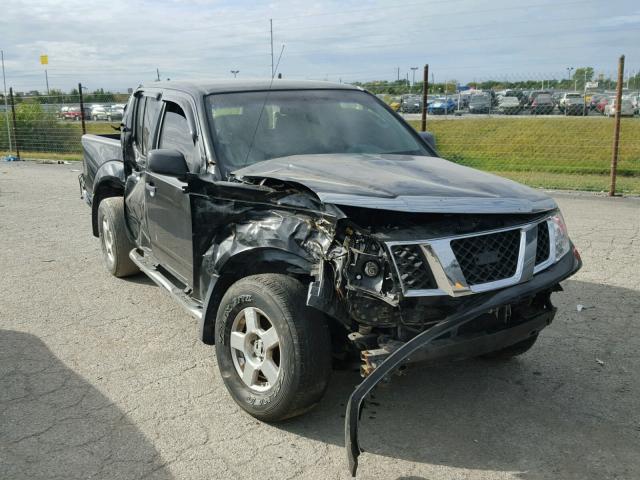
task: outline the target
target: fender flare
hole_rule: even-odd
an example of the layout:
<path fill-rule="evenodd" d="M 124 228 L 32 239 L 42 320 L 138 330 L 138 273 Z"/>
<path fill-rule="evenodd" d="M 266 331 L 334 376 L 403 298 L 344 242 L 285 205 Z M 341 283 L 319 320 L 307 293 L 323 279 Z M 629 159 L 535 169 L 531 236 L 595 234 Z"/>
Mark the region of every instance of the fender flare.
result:
<path fill-rule="evenodd" d="M 200 339 L 206 344 L 211 345 L 215 344 L 215 327 L 218 305 L 227 289 L 238 280 L 247 276 L 260 273 L 286 273 L 298 275 L 311 275 L 314 264 L 308 260 L 287 250 L 270 247 L 256 247 L 242 250 L 229 257 L 223 265 L 217 266 L 219 273 L 211 276 L 203 305 L 203 314 L 200 320 Z"/>
<path fill-rule="evenodd" d="M 92 209 L 92 227 L 93 235 L 97 237 L 98 235 L 97 215 L 99 204 L 103 199 L 113 196 L 124 196 L 124 188 L 125 184 L 124 171 L 124 167 L 121 160 L 114 159 L 106 162 L 100 166 L 95 175 L 93 184 L 91 205 Z"/>

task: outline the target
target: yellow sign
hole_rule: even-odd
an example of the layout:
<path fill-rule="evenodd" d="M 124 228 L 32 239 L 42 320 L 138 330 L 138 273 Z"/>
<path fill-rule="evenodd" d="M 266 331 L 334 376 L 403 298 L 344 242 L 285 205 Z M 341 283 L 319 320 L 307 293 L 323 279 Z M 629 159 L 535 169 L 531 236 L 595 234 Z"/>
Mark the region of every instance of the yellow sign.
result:
<path fill-rule="evenodd" d="M 40 57 L 40 61 L 41 65 L 47 65 L 48 63 L 48 55 L 41 55 Z"/>

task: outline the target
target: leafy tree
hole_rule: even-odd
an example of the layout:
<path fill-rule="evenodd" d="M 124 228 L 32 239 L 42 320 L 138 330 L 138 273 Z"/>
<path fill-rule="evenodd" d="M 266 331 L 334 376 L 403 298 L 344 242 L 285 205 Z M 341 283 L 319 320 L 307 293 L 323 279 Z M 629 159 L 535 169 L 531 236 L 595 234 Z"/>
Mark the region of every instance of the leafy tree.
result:
<path fill-rule="evenodd" d="M 594 69 L 591 67 L 578 67 L 575 71 L 573 75 L 574 84 L 576 85 L 578 90 L 584 90 L 585 86 L 585 82 L 593 81 L 594 75 Z"/>

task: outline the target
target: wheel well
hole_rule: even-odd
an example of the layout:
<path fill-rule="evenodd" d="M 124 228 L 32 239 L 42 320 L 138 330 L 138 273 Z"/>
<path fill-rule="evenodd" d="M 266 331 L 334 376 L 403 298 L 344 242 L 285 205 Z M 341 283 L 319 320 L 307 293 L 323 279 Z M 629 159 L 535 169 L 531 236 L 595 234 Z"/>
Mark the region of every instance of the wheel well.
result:
<path fill-rule="evenodd" d="M 92 201 L 92 230 L 95 237 L 99 237 L 98 220 L 98 210 L 100 202 L 106 198 L 120 196 L 124 196 L 124 188 L 120 183 L 114 180 L 109 179 L 107 180 L 103 180 L 95 189 Z"/>
<path fill-rule="evenodd" d="M 307 285 L 312 279 L 309 266 L 307 261 L 290 253 L 271 250 L 261 250 L 257 252 L 253 250 L 233 256 L 224 266 L 212 287 L 205 304 L 205 312 L 202 325 L 201 338 L 204 343 L 211 345 L 215 343 L 214 332 L 218 306 L 227 290 L 237 281 L 247 276 L 268 273 L 276 273 L 288 275 L 299 280 L 303 285 Z"/>

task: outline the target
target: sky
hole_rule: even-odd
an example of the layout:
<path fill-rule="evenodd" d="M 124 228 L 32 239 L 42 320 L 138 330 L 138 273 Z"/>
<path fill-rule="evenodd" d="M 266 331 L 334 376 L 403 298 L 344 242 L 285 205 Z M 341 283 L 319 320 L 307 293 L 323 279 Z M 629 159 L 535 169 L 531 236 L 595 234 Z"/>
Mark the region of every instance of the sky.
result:
<path fill-rule="evenodd" d="M 632 73 L 640 71 L 640 2 L 636 0 L 494 0 L 490 1 L 454 0 L 281 0 L 161 0 L 157 1 L 93 0 L 2 0 L 0 11 L 0 48 L 4 51 L 7 85 L 18 91 L 46 91 L 44 69 L 38 61 L 41 54 L 49 55 L 47 70 L 50 88 L 69 90 L 80 82 L 90 90 L 101 88 L 119 92 L 156 79 L 158 68 L 161 78 L 175 80 L 232 78 L 231 70 L 239 70 L 238 77 L 269 77 L 271 73 L 270 32 L 269 19 L 273 19 L 274 58 L 284 78 L 342 81 L 396 80 L 399 67 L 401 77 L 413 80 L 413 68 L 428 63 L 435 82 L 455 80 L 461 83 L 491 79 L 512 80 L 566 78 L 568 67 L 591 66 L 608 77 L 615 76 L 618 56 L 626 54 L 626 72 Z"/>

